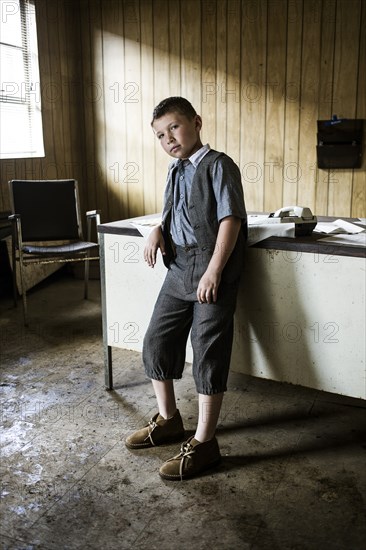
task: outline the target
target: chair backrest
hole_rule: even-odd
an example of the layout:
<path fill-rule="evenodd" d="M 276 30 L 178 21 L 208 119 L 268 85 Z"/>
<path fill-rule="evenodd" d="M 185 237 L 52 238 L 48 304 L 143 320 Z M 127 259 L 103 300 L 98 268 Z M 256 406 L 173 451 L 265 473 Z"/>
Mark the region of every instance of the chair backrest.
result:
<path fill-rule="evenodd" d="M 9 182 L 13 213 L 21 215 L 22 235 L 23 241 L 41 241 L 82 239 L 77 181 L 69 179 L 70 180 L 13 180 Z"/>

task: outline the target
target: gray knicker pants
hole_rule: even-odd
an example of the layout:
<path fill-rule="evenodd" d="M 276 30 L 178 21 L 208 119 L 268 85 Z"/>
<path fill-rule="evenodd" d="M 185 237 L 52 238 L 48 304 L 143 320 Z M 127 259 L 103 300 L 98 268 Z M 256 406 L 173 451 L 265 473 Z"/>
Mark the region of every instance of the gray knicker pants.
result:
<path fill-rule="evenodd" d="M 199 304 L 196 294 L 198 284 L 207 267 L 209 259 L 197 248 L 186 251 L 182 247 L 177 247 L 177 256 L 169 269 L 157 299 L 150 323 L 144 338 L 143 347 L 143 359 L 146 375 L 151 379 L 157 380 L 178 379 L 182 377 L 185 361 L 186 345 L 190 329 L 193 354 L 192 370 L 197 392 L 206 395 L 220 393 L 226 391 L 233 339 L 233 323 L 239 280 L 229 283 L 222 280 L 220 284 L 216 303 Z"/>

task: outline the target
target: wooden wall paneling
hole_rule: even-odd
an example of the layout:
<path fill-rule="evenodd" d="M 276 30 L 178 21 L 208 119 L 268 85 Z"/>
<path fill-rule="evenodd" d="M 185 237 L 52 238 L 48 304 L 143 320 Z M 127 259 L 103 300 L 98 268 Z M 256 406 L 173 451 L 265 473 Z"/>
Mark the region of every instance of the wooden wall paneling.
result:
<path fill-rule="evenodd" d="M 201 81 L 201 102 L 200 113 L 203 119 L 202 134 L 202 143 L 209 143 L 212 148 L 216 147 L 216 130 L 217 126 L 216 113 L 216 102 L 219 91 L 216 76 L 216 57 L 217 43 L 216 36 L 217 14 L 217 2 L 207 0 L 203 2 L 202 6 L 203 14 L 201 25 L 202 38 L 201 41 L 202 52 Z"/>
<path fill-rule="evenodd" d="M 94 49 L 92 40 L 94 23 L 90 7 L 89 0 L 80 0 L 80 38 L 81 78 L 82 110 L 84 133 L 83 177 L 86 181 L 85 192 L 85 199 L 89 208 L 94 209 L 101 208 L 101 204 L 97 201 L 97 187 L 101 172 L 101 168 L 97 163 L 95 153 L 95 141 L 96 125 L 94 117 L 94 105 L 95 89 L 93 79 L 93 53 Z M 101 210 L 101 222 L 110 221 L 108 215 L 108 211 Z"/>
<path fill-rule="evenodd" d="M 358 40 L 361 11 L 361 4 L 359 0 L 337 0 L 337 9 L 334 83 L 333 112 L 339 117 L 354 118 L 356 114 L 357 89 L 358 59 L 360 53 Z M 329 215 L 349 216 L 351 212 L 353 171 L 349 169 L 341 170 L 337 169 L 330 177 L 329 196 Z"/>
<path fill-rule="evenodd" d="M 60 178 L 64 167 L 65 151 L 65 135 L 64 120 L 66 104 L 63 98 L 63 83 L 61 71 L 62 66 L 60 46 L 60 30 L 63 22 L 59 19 L 64 15 L 58 9 L 63 6 L 52 0 L 47 3 L 48 31 L 48 48 L 50 64 L 51 87 L 47 93 L 47 99 L 50 103 L 50 117 L 52 121 L 53 139 L 52 148 L 46 156 L 44 167 L 46 175 L 46 179 L 56 179 Z"/>
<path fill-rule="evenodd" d="M 145 122 L 149 124 L 149 130 L 147 134 L 148 150 L 153 146 L 155 175 L 154 182 L 150 178 L 154 171 L 146 172 L 149 179 L 149 185 L 155 188 L 155 205 L 154 212 L 160 212 L 162 208 L 164 190 L 169 159 L 163 151 L 150 126 L 151 118 L 154 107 L 163 99 L 173 95 L 182 95 L 181 54 L 182 50 L 181 37 L 181 12 L 179 0 L 159 0 L 153 2 L 153 33 L 154 87 L 149 95 L 148 112 L 148 117 Z"/>
<path fill-rule="evenodd" d="M 169 4 L 168 0 L 154 0 L 153 5 L 153 54 L 154 56 L 153 105 L 151 105 L 151 114 L 153 109 L 160 101 L 169 96 L 170 87 L 169 82 L 169 54 L 168 50 L 169 40 Z M 156 210 L 160 211 L 162 207 L 163 195 L 165 187 L 167 168 L 169 160 L 159 144 L 158 140 L 154 137 L 153 141 L 154 145 L 155 161 L 155 175 L 154 182 L 156 189 Z M 173 0 L 174 4 L 178 0 Z"/>
<path fill-rule="evenodd" d="M 253 211 L 264 211 L 264 162 L 266 91 L 265 90 L 267 63 L 266 53 L 267 49 L 267 0 L 258 0 L 258 2 L 242 2 L 241 68 L 241 102 L 240 135 L 241 148 L 240 165 L 247 209 Z"/>
<path fill-rule="evenodd" d="M 107 123 L 105 115 L 105 102 L 106 92 L 104 78 L 103 25 L 103 18 L 102 3 L 98 0 L 89 1 L 90 19 L 90 42 L 89 44 L 91 56 L 91 79 L 88 85 L 87 95 L 91 108 L 91 115 L 93 118 L 93 146 L 91 151 L 92 157 L 88 152 L 88 160 L 94 172 L 95 197 L 97 206 L 102 212 L 104 221 L 111 221 L 110 202 L 107 177 L 106 138 L 106 129 Z M 105 8 L 109 5 L 105 3 Z"/>
<path fill-rule="evenodd" d="M 284 131 L 284 95 L 286 72 L 286 45 L 287 3 L 282 0 L 268 0 L 268 30 L 266 90 L 266 127 L 265 150 L 265 182 L 264 205 L 265 211 L 275 210 L 283 206 L 283 192 L 282 179 L 284 158 L 283 157 Z"/>
<path fill-rule="evenodd" d="M 364 120 L 363 156 L 362 167 L 354 170 L 353 179 L 352 201 L 351 210 L 351 216 L 356 217 L 366 217 L 366 4 L 364 1 L 361 5 L 360 30 L 359 47 L 358 72 L 357 98 L 356 117 Z"/>
<path fill-rule="evenodd" d="M 73 158 L 71 133 L 71 100 L 69 90 L 70 77 L 72 73 L 71 66 L 76 58 L 75 54 L 73 53 L 72 57 L 68 58 L 68 46 L 73 39 L 72 35 L 69 32 L 72 19 L 78 8 L 78 4 L 66 2 L 58 2 L 56 8 L 57 12 L 58 42 L 59 66 L 59 105 L 62 109 L 57 109 L 57 113 L 61 114 L 62 120 L 62 145 L 59 152 L 57 169 L 58 177 L 66 177 L 70 172 L 70 167 Z M 72 49 L 76 52 L 75 42 Z"/>
<path fill-rule="evenodd" d="M 199 109 L 201 102 L 201 3 L 194 0 L 184 0 L 181 4 L 181 89 L 182 95 L 188 99 L 196 109 Z"/>
<path fill-rule="evenodd" d="M 0 211 L 5 211 L 11 209 L 9 190 L 8 185 L 8 181 L 15 178 L 16 170 L 15 161 L 11 159 L 5 159 L 0 161 Z"/>
<path fill-rule="evenodd" d="M 12 164 L 7 162 L 7 159 L 3 160 L 0 160 L 0 211 L 10 210 L 10 201 L 8 193 L 8 186 L 7 182 L 13 177 L 11 175 L 14 171 Z"/>
<path fill-rule="evenodd" d="M 10 210 L 10 203 L 9 198 L 6 192 L 7 181 L 3 174 L 2 166 L 0 166 L 0 183 L 1 181 L 0 188 L 0 212 L 3 211 Z"/>
<path fill-rule="evenodd" d="M 141 82 L 140 17 L 139 2 L 137 1 L 133 4 L 128 0 L 124 0 L 123 4 L 124 8 L 125 67 L 125 89 L 124 101 L 126 116 L 126 141 L 127 145 L 126 154 L 126 161 L 123 167 L 123 176 L 122 185 L 127 185 L 128 195 L 128 212 L 130 218 L 139 215 L 143 210 L 144 205 L 143 196 L 142 173 L 142 159 L 141 136 L 142 125 L 141 110 Z"/>
<path fill-rule="evenodd" d="M 316 139 L 318 112 L 318 98 L 320 77 L 319 56 L 321 44 L 321 3 L 304 1 L 303 28 L 302 61 L 301 82 L 301 101 L 299 155 L 299 167 L 301 171 L 301 177 L 298 190 L 298 203 L 302 206 L 307 206 L 314 210 L 315 204 L 315 189 L 317 172 L 316 167 Z"/>
<path fill-rule="evenodd" d="M 168 49 L 169 41 L 169 4 L 168 0 L 154 0 L 152 5 L 153 9 L 153 35 L 154 75 L 153 88 L 154 92 L 152 108 L 156 106 L 159 102 L 169 95 L 169 53 Z"/>
<path fill-rule="evenodd" d="M 62 22 L 63 24 L 62 35 L 64 41 L 63 48 L 63 56 L 65 67 L 65 75 L 63 80 L 64 94 L 64 100 L 68 106 L 65 112 L 67 119 L 68 135 L 65 136 L 66 146 L 65 170 L 63 176 L 69 178 L 75 178 L 78 182 L 83 221 L 86 226 L 85 212 L 90 209 L 95 208 L 95 205 L 89 205 L 87 201 L 88 191 L 88 184 L 85 174 L 85 136 L 84 109 L 79 107 L 84 105 L 84 98 L 82 82 L 82 71 L 81 56 L 74 53 L 81 51 L 80 32 L 80 4 L 70 0 L 65 3 L 65 16 Z"/>
<path fill-rule="evenodd" d="M 241 96 L 240 92 L 241 86 L 240 60 L 241 52 L 241 4 L 240 0 L 228 0 L 227 7 L 227 78 L 226 83 L 227 87 L 225 100 L 227 125 L 226 132 L 226 152 L 238 165 L 240 161 L 240 112 Z"/>
<path fill-rule="evenodd" d="M 47 162 L 55 163 L 54 149 L 53 120 L 53 114 L 52 112 L 55 107 L 55 102 L 52 100 L 53 96 L 57 97 L 57 90 L 53 81 L 51 71 L 51 64 L 49 38 L 49 8 L 51 3 L 47 3 L 46 0 L 37 1 L 36 10 L 37 32 L 38 44 L 39 62 L 42 114 L 43 133 L 45 156 L 42 160 L 41 166 L 42 172 L 38 175 L 42 179 L 46 179 L 49 177 L 47 167 Z M 54 63 L 58 61 L 53 57 Z M 54 173 L 50 175 L 54 177 Z"/>
<path fill-rule="evenodd" d="M 36 162 L 32 159 L 24 159 L 23 163 L 24 169 L 24 174 L 25 178 L 30 179 L 37 179 L 37 162 Z"/>
<path fill-rule="evenodd" d="M 14 166 L 14 161 L 10 160 L 11 162 L 8 161 L 8 159 L 0 160 L 0 211 L 10 210 L 10 200 L 8 192 L 8 186 L 7 182 L 12 179 L 12 175 L 15 171 Z"/>
<path fill-rule="evenodd" d="M 86 211 L 97 207 L 94 205 L 89 205 L 87 200 L 88 194 L 88 184 L 85 174 L 85 136 L 84 109 L 79 107 L 84 104 L 84 97 L 83 93 L 81 56 L 75 54 L 81 50 L 80 35 L 80 4 L 70 0 L 63 3 L 58 3 L 58 17 L 60 32 L 60 53 L 62 88 L 62 93 L 61 97 L 63 106 L 64 130 L 64 159 L 60 176 L 67 178 L 73 178 L 78 180 L 83 229 L 86 236 Z"/>
<path fill-rule="evenodd" d="M 320 63 L 320 81 L 318 95 L 318 120 L 329 120 L 332 115 L 333 80 L 334 62 L 334 49 L 335 33 L 336 11 L 336 0 L 323 0 L 321 22 L 321 38 Z M 314 168 L 315 183 L 315 205 L 314 210 L 317 215 L 326 215 L 328 211 L 329 178 L 330 176 L 329 170 Z"/>
<path fill-rule="evenodd" d="M 294 0 L 288 3 L 287 26 L 286 69 L 286 80 L 284 92 L 285 104 L 284 156 L 283 177 L 283 205 L 296 205 L 297 201 L 298 187 L 301 183 L 302 174 L 299 165 L 299 129 L 300 113 L 301 67 L 302 24 L 303 0 Z"/>
<path fill-rule="evenodd" d="M 156 191 L 154 175 L 155 171 L 154 136 L 150 125 L 152 113 L 154 106 L 154 72 L 153 61 L 154 57 L 153 52 L 153 11 L 152 0 L 140 0 L 141 49 L 141 88 L 140 92 L 141 104 L 142 128 L 142 174 L 141 172 L 144 201 L 144 213 L 149 214 L 157 212 L 158 208 L 156 197 Z"/>
<path fill-rule="evenodd" d="M 102 25 L 103 31 L 102 35 L 103 67 L 103 100 L 100 107 L 104 107 L 105 127 L 105 176 L 108 195 L 109 214 L 108 221 L 112 221 L 128 217 L 128 204 L 129 196 L 125 167 L 127 163 L 127 144 L 129 134 L 126 119 L 126 92 L 127 88 L 125 76 L 125 48 L 123 3 L 110 2 L 101 4 L 102 14 Z M 130 132 L 132 136 L 138 134 Z"/>
<path fill-rule="evenodd" d="M 216 105 L 216 109 L 215 113 L 216 117 L 216 140 L 214 146 L 218 151 L 226 151 L 227 121 L 226 113 L 227 89 L 227 0 L 223 0 L 216 3 L 217 15 L 217 53 L 216 68 L 217 72 L 216 79 L 217 84 Z"/>
<path fill-rule="evenodd" d="M 3 211 L 10 210 L 10 201 L 7 192 L 6 193 L 7 181 L 8 181 L 4 175 L 5 169 L 4 171 L 2 167 L 6 165 L 2 163 L 0 167 L 0 183 L 1 181 L 0 188 L 0 211 Z"/>
<path fill-rule="evenodd" d="M 21 179 L 26 177 L 25 160 L 26 159 L 17 159 L 16 164 L 16 178 Z"/>
<path fill-rule="evenodd" d="M 181 66 L 180 62 L 181 56 L 181 33 L 180 29 L 181 13 L 179 0 L 171 0 L 168 4 L 168 17 L 169 63 L 169 96 L 181 95 Z"/>

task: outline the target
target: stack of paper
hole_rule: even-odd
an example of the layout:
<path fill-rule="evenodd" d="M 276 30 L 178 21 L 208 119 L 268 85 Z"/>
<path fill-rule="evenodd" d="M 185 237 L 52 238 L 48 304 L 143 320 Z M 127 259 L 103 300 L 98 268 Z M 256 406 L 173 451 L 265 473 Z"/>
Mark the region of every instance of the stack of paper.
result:
<path fill-rule="evenodd" d="M 363 232 L 364 230 L 363 228 L 353 223 L 348 222 L 341 219 L 338 219 L 332 222 L 318 222 L 316 226 L 313 231 L 317 233 L 323 233 L 332 235 L 337 234 L 355 234 Z"/>
<path fill-rule="evenodd" d="M 321 241 L 336 244 L 341 244 L 349 246 L 366 247 L 366 235 L 364 227 L 339 219 L 338 219 L 333 222 L 318 222 L 313 232 L 330 235 L 328 237 L 320 239 Z"/>
<path fill-rule="evenodd" d="M 160 217 L 150 218 L 147 219 L 143 221 L 139 220 L 134 221 L 130 221 L 131 225 L 133 225 L 140 233 L 143 237 L 147 238 L 149 235 L 152 229 L 161 223 L 161 215 Z"/>
<path fill-rule="evenodd" d="M 250 246 L 269 237 L 288 237 L 295 238 L 295 223 L 277 223 L 273 224 L 267 215 L 248 215 L 248 245 Z"/>

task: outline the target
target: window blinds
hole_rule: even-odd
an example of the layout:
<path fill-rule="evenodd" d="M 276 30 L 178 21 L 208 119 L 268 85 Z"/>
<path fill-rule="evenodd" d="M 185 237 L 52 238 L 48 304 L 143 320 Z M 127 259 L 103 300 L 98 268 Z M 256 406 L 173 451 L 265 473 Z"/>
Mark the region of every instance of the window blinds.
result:
<path fill-rule="evenodd" d="M 44 151 L 41 108 L 41 98 L 35 11 L 34 0 L 0 0 L 0 136 L 0 159 L 19 158 L 30 158 L 44 156 Z"/>

